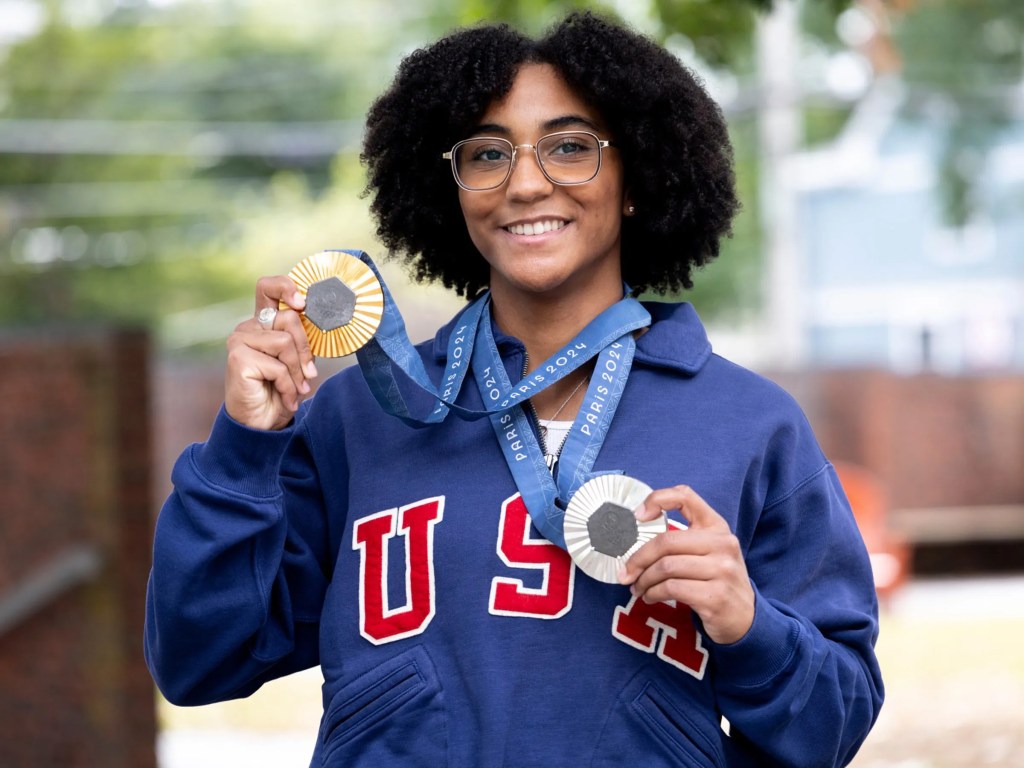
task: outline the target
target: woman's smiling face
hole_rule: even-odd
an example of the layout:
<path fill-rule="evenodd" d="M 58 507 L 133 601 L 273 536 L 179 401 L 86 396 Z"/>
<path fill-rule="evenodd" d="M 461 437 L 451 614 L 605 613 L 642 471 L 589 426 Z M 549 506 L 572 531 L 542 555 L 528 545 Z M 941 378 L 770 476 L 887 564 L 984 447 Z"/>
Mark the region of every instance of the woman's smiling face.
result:
<path fill-rule="evenodd" d="M 621 292 L 620 241 L 622 216 L 627 205 L 622 164 L 615 148 L 605 148 L 599 174 L 590 182 L 571 186 L 555 185 L 543 174 L 531 149 L 519 149 L 511 176 L 500 188 L 483 191 L 459 190 L 460 202 L 470 237 L 490 266 L 490 287 L 496 296 L 520 293 L 559 295 L 576 292 L 587 292 L 599 287 Z M 594 133 L 602 139 L 610 138 L 601 116 L 575 93 L 552 66 L 545 64 L 525 64 L 519 69 L 509 94 L 489 105 L 473 135 L 506 138 L 515 145 L 536 143 L 539 138 L 554 132 L 578 130 Z"/>

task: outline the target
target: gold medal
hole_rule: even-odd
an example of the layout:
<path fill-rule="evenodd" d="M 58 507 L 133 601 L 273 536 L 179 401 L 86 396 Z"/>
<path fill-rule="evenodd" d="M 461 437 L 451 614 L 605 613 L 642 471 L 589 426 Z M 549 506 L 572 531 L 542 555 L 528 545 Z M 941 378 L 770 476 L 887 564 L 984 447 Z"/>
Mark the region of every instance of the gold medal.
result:
<path fill-rule="evenodd" d="M 564 516 L 563 530 L 567 550 L 578 567 L 594 579 L 607 583 L 618 583 L 618 573 L 632 554 L 654 536 L 667 530 L 667 519 L 664 514 L 652 521 L 640 522 L 634 517 L 634 511 L 653 490 L 644 483 L 628 476 L 608 474 L 593 478 L 582 485 L 571 498 Z"/>
<path fill-rule="evenodd" d="M 314 356 L 328 358 L 349 355 L 364 346 L 373 336 L 381 321 L 384 305 L 383 289 L 373 271 L 358 258 L 340 251 L 323 251 L 301 261 L 287 274 L 306 298 L 306 307 L 300 316 Z"/>

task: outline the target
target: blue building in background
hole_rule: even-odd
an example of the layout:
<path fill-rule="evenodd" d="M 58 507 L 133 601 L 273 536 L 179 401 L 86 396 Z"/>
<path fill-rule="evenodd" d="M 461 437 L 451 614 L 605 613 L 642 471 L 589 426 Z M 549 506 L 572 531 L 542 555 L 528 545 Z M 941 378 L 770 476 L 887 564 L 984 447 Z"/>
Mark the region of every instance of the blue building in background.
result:
<path fill-rule="evenodd" d="M 896 81 L 877 81 L 834 143 L 796 156 L 787 183 L 797 196 L 802 284 L 795 299 L 801 303 L 804 365 L 815 367 L 877 367 L 903 372 L 930 370 L 946 373 L 1024 370 L 1024 122 L 1019 121 L 1002 130 L 986 156 L 975 158 L 980 165 L 971 199 L 971 213 L 963 226 L 952 226 L 943 215 L 939 171 L 945 137 L 941 109 L 930 118 L 908 117 L 904 88 Z"/>

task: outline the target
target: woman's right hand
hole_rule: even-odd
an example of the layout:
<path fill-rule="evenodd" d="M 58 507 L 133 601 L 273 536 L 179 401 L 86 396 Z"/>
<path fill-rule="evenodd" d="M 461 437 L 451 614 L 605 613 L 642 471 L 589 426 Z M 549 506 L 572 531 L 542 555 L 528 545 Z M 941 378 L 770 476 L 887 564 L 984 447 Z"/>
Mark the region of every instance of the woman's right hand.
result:
<path fill-rule="evenodd" d="M 311 391 L 309 380 L 318 375 L 299 313 L 305 306 L 305 299 L 291 279 L 286 276 L 262 277 L 257 284 L 254 316 L 238 325 L 227 341 L 228 356 L 225 383 L 225 409 L 234 420 L 253 428 L 267 430 L 281 430 L 291 422 L 302 401 Z M 287 307 L 279 310 L 270 328 L 263 327 L 257 319 L 260 310 L 266 308 L 278 309 L 282 301 Z"/>

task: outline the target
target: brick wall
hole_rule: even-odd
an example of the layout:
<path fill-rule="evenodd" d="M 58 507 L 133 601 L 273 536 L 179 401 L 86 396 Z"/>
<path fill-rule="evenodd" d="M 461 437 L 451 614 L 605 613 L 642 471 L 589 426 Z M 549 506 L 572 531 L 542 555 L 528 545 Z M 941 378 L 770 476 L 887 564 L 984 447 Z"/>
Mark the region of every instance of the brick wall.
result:
<path fill-rule="evenodd" d="M 893 508 L 914 508 L 1014 504 L 1024 504 L 1024 376 L 943 377 L 932 375 L 900 376 L 881 370 L 827 370 L 768 375 L 792 393 L 803 407 L 828 457 L 853 462 L 873 470 L 887 485 Z M 167 495 L 170 464 L 187 443 L 204 439 L 223 396 L 223 374 L 219 363 L 204 367 L 165 363 L 160 370 L 155 391 L 157 428 L 161 441 L 156 482 L 158 499 Z"/>
<path fill-rule="evenodd" d="M 62 766 L 146 768 L 155 765 L 155 723 L 153 687 L 141 655 L 145 584 L 149 566 L 152 511 L 148 349 L 146 337 L 132 332 L 96 331 L 0 336 L 0 421 L 5 439 L 0 442 L 0 484 L 3 510 L 0 514 L 0 764 L 6 768 Z"/>
<path fill-rule="evenodd" d="M 1024 377 L 1007 375 L 944 377 L 933 375 L 898 376 L 885 371 L 817 371 L 773 377 L 795 395 L 805 409 L 829 458 L 859 463 L 875 472 L 886 483 L 893 508 L 915 508 L 1002 505 L 1024 505 Z"/>
<path fill-rule="evenodd" d="M 862 465 L 883 482 L 890 509 L 900 510 L 899 519 L 889 518 L 889 528 L 912 543 L 911 566 L 915 574 L 934 574 L 1020 572 L 1024 556 L 1024 395 L 1024 376 L 1000 375 L 949 378 L 932 375 L 900 376 L 880 370 L 833 370 L 769 375 L 794 395 L 804 409 L 829 459 Z M 155 390 L 158 449 L 154 504 L 158 506 L 169 491 L 170 466 L 187 443 L 204 440 L 223 396 L 223 374 L 220 363 L 203 366 L 164 361 L 157 372 Z M 935 539 L 936 531 L 948 528 L 948 517 L 937 527 L 932 508 L 973 508 L 956 512 L 957 524 Z M 977 514 L 999 510 L 998 530 L 979 537 Z M 322 375 L 329 372 L 321 360 Z M 983 527 L 991 528 L 991 517 Z"/>
<path fill-rule="evenodd" d="M 157 438 L 155 446 L 154 502 L 157 511 L 171 490 L 170 475 L 175 460 L 189 443 L 205 441 L 225 396 L 223 361 L 201 362 L 170 357 L 157 362 L 154 372 L 153 395 L 153 433 Z M 317 365 L 320 376 L 313 383 L 314 389 L 334 373 L 354 363 L 354 357 L 339 359 L 317 359 Z"/>
<path fill-rule="evenodd" d="M 155 443 L 154 505 L 157 511 L 171 490 L 170 475 L 175 460 L 189 443 L 205 441 L 224 396 L 224 374 L 220 364 L 205 364 L 175 360 L 165 360 L 158 363 L 154 373 L 153 388 L 154 407 L 153 411 Z"/>

